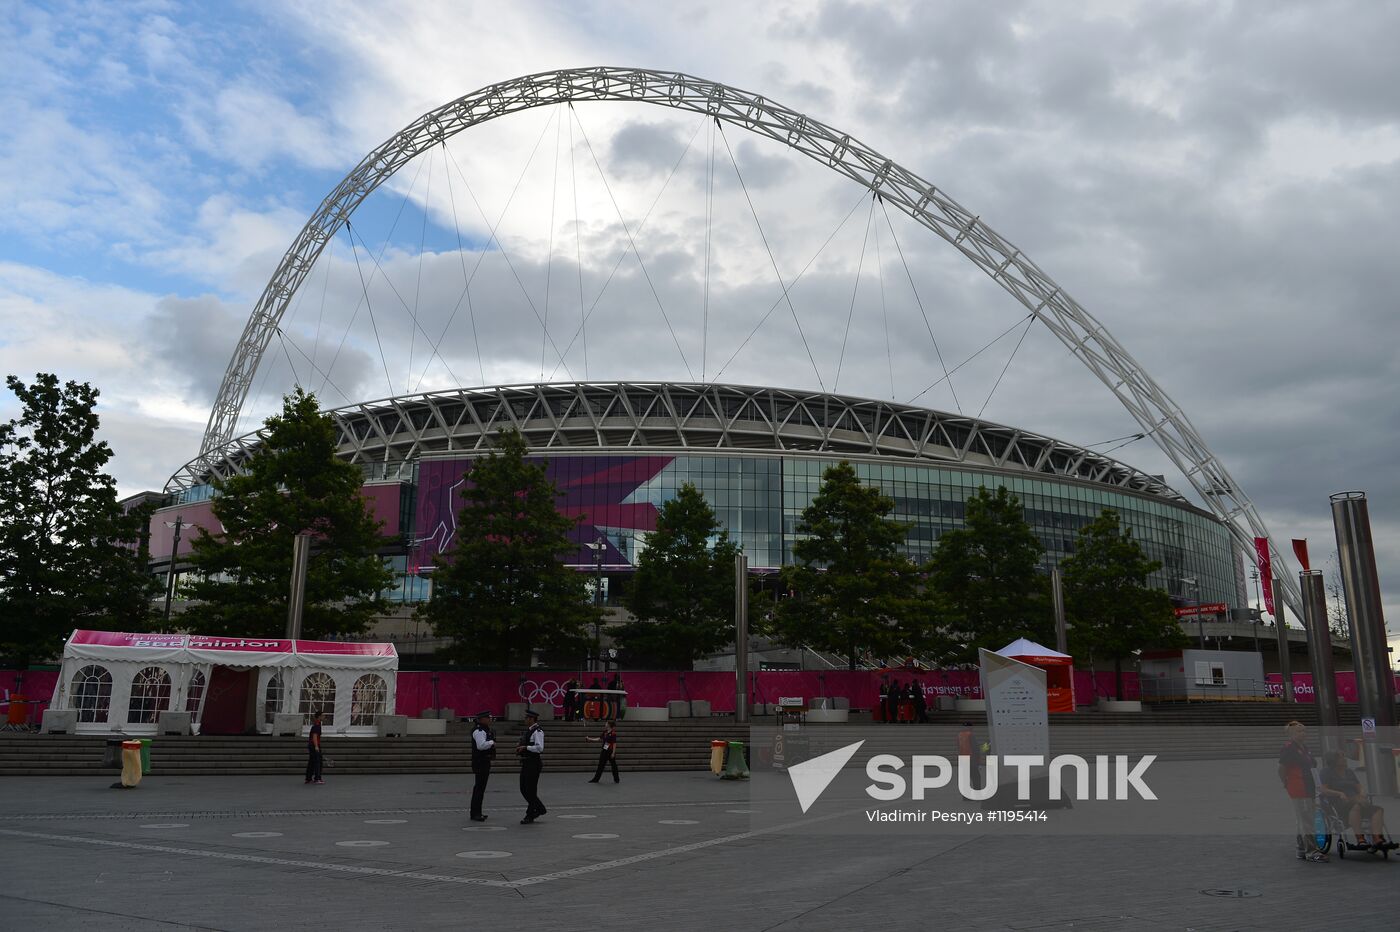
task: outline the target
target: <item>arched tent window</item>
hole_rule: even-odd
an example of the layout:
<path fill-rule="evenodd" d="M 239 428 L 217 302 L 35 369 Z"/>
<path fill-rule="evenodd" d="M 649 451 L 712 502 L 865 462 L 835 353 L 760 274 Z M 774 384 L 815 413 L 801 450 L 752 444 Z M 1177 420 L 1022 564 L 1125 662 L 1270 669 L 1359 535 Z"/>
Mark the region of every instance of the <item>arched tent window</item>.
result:
<path fill-rule="evenodd" d="M 333 679 L 329 674 L 322 672 L 308 674 L 301 685 L 300 712 L 307 723 L 311 721 L 312 716 L 318 712 L 323 715 L 322 724 L 326 726 L 333 725 L 336 687 Z"/>
<path fill-rule="evenodd" d="M 196 720 L 200 712 L 200 707 L 206 686 L 206 680 L 203 671 L 196 670 L 191 677 L 188 685 L 185 711 L 191 715 Z"/>
<path fill-rule="evenodd" d="M 72 707 L 78 712 L 78 721 L 85 723 L 104 723 L 108 721 L 113 681 L 110 672 L 102 666 L 90 665 L 82 668 L 74 675 L 70 691 Z"/>
<path fill-rule="evenodd" d="M 375 726 L 375 716 L 386 714 L 387 688 L 385 680 L 377 674 L 365 674 L 357 679 L 353 686 L 350 725 L 355 726 Z"/>
<path fill-rule="evenodd" d="M 128 724 L 154 724 L 157 720 L 158 712 L 168 710 L 171 696 L 171 679 L 169 673 L 160 667 L 151 666 L 139 671 L 133 676 L 127 720 Z"/>
<path fill-rule="evenodd" d="M 283 710 L 283 705 L 285 698 L 285 683 L 280 673 L 275 673 L 267 683 L 264 698 L 264 723 L 270 725 L 274 724 L 274 716 Z"/>

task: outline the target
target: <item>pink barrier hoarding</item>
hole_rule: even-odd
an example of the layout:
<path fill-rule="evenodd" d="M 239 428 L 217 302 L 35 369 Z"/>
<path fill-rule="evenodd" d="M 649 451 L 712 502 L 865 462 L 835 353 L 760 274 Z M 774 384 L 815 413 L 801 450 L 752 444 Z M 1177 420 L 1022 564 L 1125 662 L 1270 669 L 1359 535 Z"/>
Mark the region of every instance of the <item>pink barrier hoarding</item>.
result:
<path fill-rule="evenodd" d="M 1335 674 L 1338 701 L 1342 703 L 1358 703 L 1358 697 L 1355 673 L 1351 671 L 1343 671 Z M 1311 703 L 1315 701 L 1313 677 L 1310 673 L 1294 673 L 1292 676 L 1295 698 L 1298 702 Z M 1282 674 L 1267 674 L 1268 691 L 1270 696 L 1278 696 L 1282 694 Z M 1396 691 L 1400 694 L 1400 675 L 1396 675 Z"/>

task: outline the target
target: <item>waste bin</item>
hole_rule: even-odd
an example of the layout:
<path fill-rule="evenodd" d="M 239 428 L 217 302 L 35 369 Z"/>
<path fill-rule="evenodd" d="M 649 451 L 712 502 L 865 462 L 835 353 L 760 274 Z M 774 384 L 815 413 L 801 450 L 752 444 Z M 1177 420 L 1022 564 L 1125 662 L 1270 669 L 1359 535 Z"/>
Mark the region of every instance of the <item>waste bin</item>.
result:
<path fill-rule="evenodd" d="M 724 769 L 724 763 L 725 753 L 728 746 L 728 741 L 721 739 L 717 739 L 711 741 L 711 748 L 710 769 L 712 773 L 718 775 L 722 773 Z"/>
<path fill-rule="evenodd" d="M 744 755 L 744 743 L 740 741 L 729 741 L 728 746 L 728 755 L 721 779 L 746 779 L 751 775 Z"/>
<path fill-rule="evenodd" d="M 151 739 L 140 739 L 140 755 L 141 771 L 143 776 L 150 774 L 150 751 Z"/>
<path fill-rule="evenodd" d="M 122 764 L 121 754 L 124 739 L 120 737 L 106 739 L 102 764 L 103 768 L 120 768 Z"/>
<path fill-rule="evenodd" d="M 129 740 L 121 742 L 122 762 L 121 787 L 132 788 L 139 784 L 142 776 L 141 758 L 142 744 L 139 740 Z"/>

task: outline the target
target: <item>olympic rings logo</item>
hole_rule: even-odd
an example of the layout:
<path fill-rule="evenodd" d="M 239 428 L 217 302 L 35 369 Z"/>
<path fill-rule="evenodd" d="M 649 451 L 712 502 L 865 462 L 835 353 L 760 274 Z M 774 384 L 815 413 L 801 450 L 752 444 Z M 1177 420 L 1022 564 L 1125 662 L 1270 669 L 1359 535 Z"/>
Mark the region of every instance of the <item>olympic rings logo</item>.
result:
<path fill-rule="evenodd" d="M 532 680 L 527 680 L 520 683 L 518 690 L 519 697 L 527 704 L 546 703 L 552 706 L 562 705 L 561 701 L 566 694 L 565 686 L 553 680 L 536 681 Z"/>

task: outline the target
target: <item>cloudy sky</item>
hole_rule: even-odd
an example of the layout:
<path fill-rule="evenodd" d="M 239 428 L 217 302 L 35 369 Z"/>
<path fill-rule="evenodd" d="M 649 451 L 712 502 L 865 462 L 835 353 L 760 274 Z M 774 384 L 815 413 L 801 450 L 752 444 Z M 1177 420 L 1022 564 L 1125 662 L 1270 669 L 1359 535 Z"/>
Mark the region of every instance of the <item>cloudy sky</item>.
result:
<path fill-rule="evenodd" d="M 365 154 L 421 114 L 486 85 L 550 68 L 608 65 L 677 70 L 755 92 L 843 130 L 934 183 L 1023 250 L 1111 331 L 1182 407 L 1262 512 L 1277 540 L 1307 536 L 1320 566 L 1334 549 L 1327 495 L 1348 488 L 1369 492 L 1384 586 L 1400 582 L 1396 274 L 1400 224 L 1400 5 L 1381 3 L 1112 3 L 627 3 L 4 4 L 0 25 L 0 370 L 28 377 L 41 370 L 96 384 L 122 491 L 156 488 L 197 450 L 211 403 L 245 320 L 285 250 L 322 198 Z M 550 378 L 715 379 L 920 401 L 1090 445 L 1185 487 L 1149 440 L 1115 446 L 1138 426 L 1042 326 L 1019 327 L 1025 311 L 950 247 L 830 171 L 740 129 L 640 103 L 529 110 L 473 128 L 408 164 L 368 199 L 307 276 L 262 364 L 241 425 L 248 430 L 298 380 L 332 406 L 414 390 Z M 1400 630 L 1400 600 L 1388 597 L 1392 631 Z M 918 394 L 968 357 L 952 378 Z"/>

